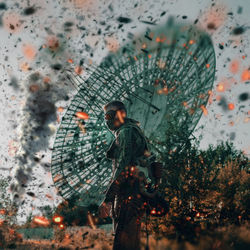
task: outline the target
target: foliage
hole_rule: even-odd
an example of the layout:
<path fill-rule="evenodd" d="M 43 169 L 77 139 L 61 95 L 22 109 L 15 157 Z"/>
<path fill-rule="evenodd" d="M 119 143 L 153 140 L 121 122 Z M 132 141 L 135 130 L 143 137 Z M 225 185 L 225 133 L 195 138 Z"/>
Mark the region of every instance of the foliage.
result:
<path fill-rule="evenodd" d="M 157 237 L 175 238 L 179 240 L 187 240 L 195 243 L 198 239 L 200 234 L 219 226 L 225 226 L 234 224 L 239 225 L 249 220 L 250 190 L 250 186 L 249 159 L 241 152 L 236 150 L 233 145 L 227 142 L 219 145 L 215 147 L 211 146 L 206 150 L 199 150 L 196 142 L 191 139 L 186 139 L 184 143 L 180 144 L 173 148 L 170 142 L 166 142 L 166 151 L 160 156 L 165 165 L 164 173 L 160 188 L 161 192 L 165 194 L 165 199 L 169 202 L 170 210 L 166 217 L 156 218 L 151 218 L 150 223 L 152 233 Z M 186 138 L 184 133 L 183 138 Z"/>

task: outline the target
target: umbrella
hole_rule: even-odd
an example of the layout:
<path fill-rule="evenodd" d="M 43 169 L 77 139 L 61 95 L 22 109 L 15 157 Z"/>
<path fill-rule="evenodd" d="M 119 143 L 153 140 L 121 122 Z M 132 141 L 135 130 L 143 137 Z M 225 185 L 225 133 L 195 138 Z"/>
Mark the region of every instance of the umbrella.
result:
<path fill-rule="evenodd" d="M 84 74 L 70 70 L 65 70 L 68 79 L 78 90 L 67 110 L 63 117 L 54 142 L 51 165 L 51 172 L 54 183 L 62 197 L 66 199 L 77 197 L 80 205 L 87 206 L 91 204 L 100 205 L 104 197 L 103 193 L 110 181 L 112 169 L 110 160 L 105 158 L 105 152 L 114 138 L 105 125 L 102 106 L 112 100 L 120 100 L 124 102 L 127 108 L 128 117 L 140 121 L 140 125 L 158 155 L 165 150 L 164 141 L 169 140 L 176 146 L 180 141 L 176 133 L 166 137 L 168 131 L 173 123 L 176 132 L 185 131 L 188 136 L 192 133 L 202 114 L 207 112 L 206 105 L 213 85 L 215 73 L 215 55 L 213 45 L 209 35 L 195 26 L 187 24 L 176 24 L 171 17 L 164 25 L 149 27 L 141 34 L 135 36 L 133 40 L 121 47 L 118 51 L 109 53 L 98 66 L 94 65 L 82 65 Z"/>

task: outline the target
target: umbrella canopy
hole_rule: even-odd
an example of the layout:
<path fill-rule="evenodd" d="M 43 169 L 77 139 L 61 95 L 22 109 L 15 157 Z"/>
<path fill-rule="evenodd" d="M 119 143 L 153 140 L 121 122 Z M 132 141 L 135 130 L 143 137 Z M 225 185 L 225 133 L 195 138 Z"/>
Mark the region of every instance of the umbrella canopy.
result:
<path fill-rule="evenodd" d="M 56 135 L 52 155 L 51 171 L 54 182 L 60 193 L 66 199 L 78 194 L 80 205 L 100 204 L 104 197 L 103 192 L 106 188 L 111 178 L 111 161 L 105 158 L 105 153 L 111 142 L 113 137 L 105 125 L 102 107 L 108 102 L 115 100 L 120 100 L 124 102 L 127 108 L 128 117 L 138 120 L 145 134 L 158 153 L 164 152 L 164 141 L 169 140 L 175 145 L 181 142 L 174 132 L 170 138 L 167 132 L 170 128 L 170 124 L 174 125 L 176 132 L 185 130 L 186 134 L 190 135 L 201 117 L 202 112 L 206 114 L 206 105 L 213 85 L 215 72 L 215 55 L 213 46 L 209 35 L 194 26 L 185 24 L 175 24 L 171 18 L 165 25 L 148 28 L 144 33 L 134 37 L 133 41 L 121 47 L 118 51 L 109 53 L 103 60 L 99 66 L 89 65 L 82 66 L 85 74 L 81 75 L 69 70 L 65 71 L 70 82 L 77 87 L 78 91 L 65 114 Z"/>

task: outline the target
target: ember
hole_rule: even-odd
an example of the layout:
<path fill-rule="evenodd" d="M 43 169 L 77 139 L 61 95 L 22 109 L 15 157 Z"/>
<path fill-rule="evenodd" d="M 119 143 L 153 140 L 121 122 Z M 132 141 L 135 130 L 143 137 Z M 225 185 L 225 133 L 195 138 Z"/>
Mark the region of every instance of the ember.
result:
<path fill-rule="evenodd" d="M 76 115 L 78 118 L 85 120 L 89 119 L 89 115 L 87 113 L 83 112 L 77 112 Z"/>

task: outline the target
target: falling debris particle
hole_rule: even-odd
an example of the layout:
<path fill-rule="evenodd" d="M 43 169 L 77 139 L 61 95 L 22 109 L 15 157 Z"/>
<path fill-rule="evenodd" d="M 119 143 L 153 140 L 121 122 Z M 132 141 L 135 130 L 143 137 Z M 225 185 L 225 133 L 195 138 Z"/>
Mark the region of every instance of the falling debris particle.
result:
<path fill-rule="evenodd" d="M 211 30 L 216 30 L 216 25 L 213 23 L 208 23 L 207 26 L 208 29 Z"/>
<path fill-rule="evenodd" d="M 132 19 L 125 17 L 121 17 L 121 16 L 117 18 L 117 21 L 123 23 L 131 23 L 132 21 Z"/>
<path fill-rule="evenodd" d="M 249 94 L 247 93 L 243 93 L 239 95 L 239 101 L 245 101 L 249 99 Z"/>
<path fill-rule="evenodd" d="M 240 6 L 239 5 L 237 12 L 237 14 L 242 14 L 242 10 L 244 9 Z"/>
<path fill-rule="evenodd" d="M 221 44 L 219 44 L 219 47 L 222 51 L 224 48 L 225 47 Z"/>
<path fill-rule="evenodd" d="M 234 28 L 232 32 L 234 36 L 235 35 L 239 35 L 244 33 L 245 31 L 246 30 L 242 27 L 238 27 Z"/>
<path fill-rule="evenodd" d="M 164 16 L 166 13 L 166 11 L 163 11 L 160 15 L 160 16 Z"/>
<path fill-rule="evenodd" d="M 27 196 L 28 195 L 32 197 L 35 197 L 35 194 L 32 192 L 27 192 Z"/>
<path fill-rule="evenodd" d="M 6 10 L 7 8 L 6 4 L 4 3 L 0 3 L 0 10 Z"/>
<path fill-rule="evenodd" d="M 28 7 L 24 9 L 23 14 L 26 15 L 31 15 L 35 13 L 36 12 L 36 8 L 32 7 Z"/>
<path fill-rule="evenodd" d="M 60 64 L 55 64 L 51 65 L 51 68 L 55 70 L 61 70 L 62 69 L 62 65 Z"/>

